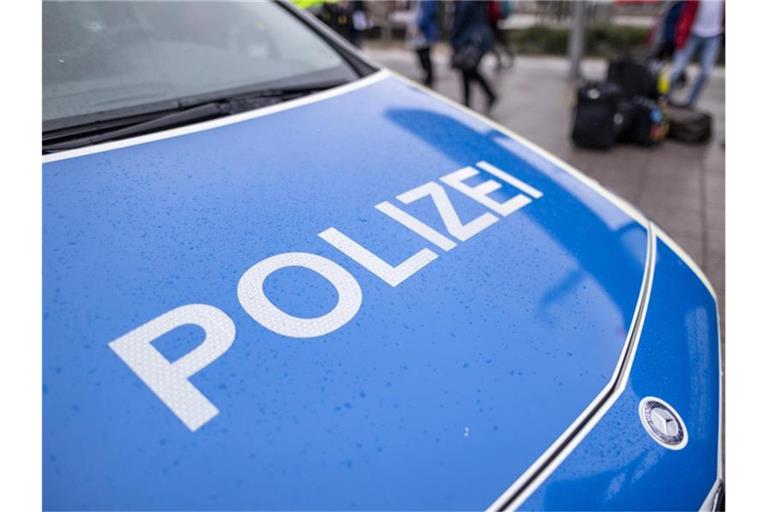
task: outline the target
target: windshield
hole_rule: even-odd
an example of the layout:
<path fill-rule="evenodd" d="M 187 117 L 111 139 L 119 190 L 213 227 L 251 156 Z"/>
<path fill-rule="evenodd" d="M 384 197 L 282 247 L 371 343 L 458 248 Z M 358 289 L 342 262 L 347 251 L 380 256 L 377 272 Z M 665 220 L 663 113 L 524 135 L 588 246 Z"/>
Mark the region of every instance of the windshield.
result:
<path fill-rule="evenodd" d="M 300 87 L 306 85 L 353 80 L 357 74 L 330 45 L 282 6 L 269 2 L 49 2 L 43 2 L 43 126 L 57 125 L 56 120 L 70 120 L 115 110 L 141 107 L 245 86 L 262 87 Z"/>

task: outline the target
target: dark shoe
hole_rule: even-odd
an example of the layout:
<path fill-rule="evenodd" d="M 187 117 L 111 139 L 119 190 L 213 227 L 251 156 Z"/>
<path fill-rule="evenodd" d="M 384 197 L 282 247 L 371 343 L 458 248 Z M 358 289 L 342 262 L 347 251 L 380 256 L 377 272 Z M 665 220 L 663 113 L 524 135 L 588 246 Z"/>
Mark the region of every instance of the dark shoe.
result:
<path fill-rule="evenodd" d="M 485 108 L 486 113 L 490 112 L 491 110 L 498 100 L 498 95 L 494 94 L 488 96 L 486 104 L 486 110 Z"/>

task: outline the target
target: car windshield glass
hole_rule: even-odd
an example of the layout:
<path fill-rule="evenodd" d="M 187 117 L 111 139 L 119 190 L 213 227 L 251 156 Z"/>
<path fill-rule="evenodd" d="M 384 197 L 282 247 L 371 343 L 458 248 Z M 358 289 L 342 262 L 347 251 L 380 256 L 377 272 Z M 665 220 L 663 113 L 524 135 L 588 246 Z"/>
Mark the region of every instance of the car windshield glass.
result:
<path fill-rule="evenodd" d="M 331 46 L 284 8 L 271 2 L 48 2 L 43 3 L 43 121 L 45 125 L 57 120 L 82 118 L 101 113 L 150 105 L 242 87 L 262 88 L 310 86 L 319 83 L 341 82 L 356 79 L 356 73 Z"/>

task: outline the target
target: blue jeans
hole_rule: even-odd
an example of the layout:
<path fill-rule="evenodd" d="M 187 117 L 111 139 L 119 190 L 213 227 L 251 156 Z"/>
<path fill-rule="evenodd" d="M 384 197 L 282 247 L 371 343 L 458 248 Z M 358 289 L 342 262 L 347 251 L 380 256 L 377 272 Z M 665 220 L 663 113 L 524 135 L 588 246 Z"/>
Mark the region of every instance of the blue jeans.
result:
<path fill-rule="evenodd" d="M 669 75 L 669 83 L 674 84 L 693 58 L 696 52 L 700 50 L 700 59 L 699 57 L 700 70 L 691 89 L 687 103 L 688 105 L 693 106 L 696 102 L 699 96 L 710 76 L 719 52 L 722 40 L 722 35 L 707 37 L 703 37 L 691 34 L 687 42 L 683 48 L 676 51 L 674 57 L 674 63 Z"/>

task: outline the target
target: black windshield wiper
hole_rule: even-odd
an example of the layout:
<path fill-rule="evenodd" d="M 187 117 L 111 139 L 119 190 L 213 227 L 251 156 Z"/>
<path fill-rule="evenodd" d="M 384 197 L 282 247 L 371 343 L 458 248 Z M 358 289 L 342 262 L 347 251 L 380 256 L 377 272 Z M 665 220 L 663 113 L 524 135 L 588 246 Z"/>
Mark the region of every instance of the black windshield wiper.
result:
<path fill-rule="evenodd" d="M 177 127 L 260 108 L 296 98 L 343 84 L 345 82 L 334 82 L 307 86 L 266 89 L 250 92 L 233 91 L 226 95 L 209 94 L 178 100 L 176 108 L 137 116 L 116 117 L 59 130 L 43 132 L 43 153 L 49 153 L 82 147 Z"/>
<path fill-rule="evenodd" d="M 119 120 L 111 120 L 112 123 L 103 123 L 99 122 L 67 130 L 63 141 L 54 134 L 45 134 L 44 139 L 49 140 L 53 138 L 54 142 L 43 142 L 43 152 L 48 153 L 81 147 L 143 134 L 159 130 L 172 128 L 186 124 L 212 119 L 223 115 L 220 105 L 216 103 L 209 103 L 173 112 L 160 114 L 148 120 L 140 121 L 119 128 L 105 127 Z M 90 133 L 84 137 L 82 133 Z"/>

